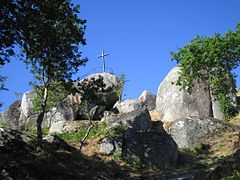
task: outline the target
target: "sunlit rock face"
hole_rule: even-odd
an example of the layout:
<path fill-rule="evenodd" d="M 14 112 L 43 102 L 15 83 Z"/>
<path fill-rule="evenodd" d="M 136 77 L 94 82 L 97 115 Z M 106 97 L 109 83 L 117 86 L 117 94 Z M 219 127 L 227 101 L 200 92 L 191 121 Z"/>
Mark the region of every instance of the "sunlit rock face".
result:
<path fill-rule="evenodd" d="M 180 68 L 175 66 L 168 74 L 165 78 L 160 85 L 158 89 L 156 104 L 156 110 L 161 116 L 162 120 L 167 122 L 171 122 L 177 119 L 190 116 L 213 117 L 223 120 L 224 116 L 221 110 L 219 103 L 211 97 L 211 95 L 206 89 L 205 85 L 202 83 L 198 83 L 196 82 L 190 95 L 186 90 L 181 90 L 180 87 L 175 84 L 179 76 Z"/>
<path fill-rule="evenodd" d="M 149 111 L 151 111 L 155 109 L 156 105 L 156 95 L 155 95 L 152 93 L 145 90 L 144 90 L 141 95 L 140 95 L 138 99 L 145 105 L 146 105 Z"/>
<path fill-rule="evenodd" d="M 185 118 L 181 118 L 172 122 L 170 126 L 169 127 L 169 133 L 178 145 L 179 148 L 192 148 L 199 143 L 204 138 L 210 137 L 212 135 L 218 132 L 227 131 L 239 131 L 240 129 L 239 127 L 232 125 L 226 123 L 220 120 L 213 118 L 192 117 L 187 117 Z"/>
<path fill-rule="evenodd" d="M 34 111 L 33 104 L 35 93 L 34 91 L 29 91 L 24 93 L 22 99 L 15 102 L 8 108 L 6 112 L 1 113 L 0 117 L 0 121 L 3 121 L 7 123 L 9 127 L 18 130 L 23 130 L 36 129 L 36 124 L 38 113 Z M 50 127 L 51 125 L 60 121 L 70 121 L 75 120 L 79 118 L 79 110 L 81 107 L 81 96 L 78 94 L 72 95 L 71 93 L 65 100 L 56 107 L 53 107 L 50 111 L 45 114 L 44 119 L 42 123 L 42 127 Z M 106 106 L 102 107 L 99 107 L 95 114 L 94 119 L 100 119 L 103 117 L 103 113 L 105 109 L 111 109 L 118 99 L 118 96 L 112 90 L 111 92 L 102 94 L 106 100 Z M 106 89 L 108 88 L 113 89 L 117 84 L 117 77 L 109 73 L 96 73 L 98 74 L 93 74 L 85 78 L 89 79 L 93 78 L 97 79 L 101 76 L 103 79 L 103 81 L 106 85 Z"/>
<path fill-rule="evenodd" d="M 102 94 L 103 97 L 106 101 L 106 108 L 110 110 L 114 105 L 118 99 L 118 98 L 117 94 L 113 91 L 110 90 L 113 89 L 117 86 L 117 77 L 110 73 L 104 72 L 102 73 L 98 73 L 92 74 L 86 77 L 85 79 L 89 79 L 89 80 L 93 78 L 96 80 L 99 80 L 97 79 L 102 78 L 104 84 L 106 85 L 104 89 L 107 91 L 106 93 Z"/>

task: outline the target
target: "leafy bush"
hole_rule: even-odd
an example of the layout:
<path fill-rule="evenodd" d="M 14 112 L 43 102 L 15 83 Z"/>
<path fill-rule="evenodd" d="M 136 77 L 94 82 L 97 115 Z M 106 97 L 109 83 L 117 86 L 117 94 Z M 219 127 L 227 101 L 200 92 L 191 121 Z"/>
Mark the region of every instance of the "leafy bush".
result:
<path fill-rule="evenodd" d="M 208 152 L 208 151 L 210 147 L 208 144 L 207 144 L 199 143 L 201 144 L 197 144 L 193 150 L 194 154 L 200 154 Z"/>
<path fill-rule="evenodd" d="M 124 124 L 120 124 L 118 125 L 117 125 L 111 128 L 109 131 L 108 135 L 111 136 L 123 136 L 128 126 Z"/>

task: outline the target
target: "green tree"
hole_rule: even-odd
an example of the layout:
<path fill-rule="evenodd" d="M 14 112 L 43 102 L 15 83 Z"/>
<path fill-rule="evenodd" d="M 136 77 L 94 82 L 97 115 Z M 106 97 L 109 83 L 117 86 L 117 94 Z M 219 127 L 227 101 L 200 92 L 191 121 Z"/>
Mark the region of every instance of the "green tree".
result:
<path fill-rule="evenodd" d="M 66 107 L 66 106 L 70 104 L 67 103 L 67 96 L 71 94 L 73 91 L 73 86 L 71 81 L 69 82 L 54 81 L 50 83 L 49 82 L 48 91 L 48 99 L 46 103 L 46 112 L 50 112 L 53 107 L 57 108 L 62 106 L 62 105 Z M 42 109 L 42 101 L 44 97 L 44 86 L 38 86 L 37 83 L 31 83 L 34 88 L 34 93 L 35 93 L 33 102 L 33 106 L 34 112 L 39 113 L 41 113 Z M 51 124 L 51 120 L 53 116 L 54 118 L 55 113 L 52 113 L 52 117 L 50 117 L 49 127 Z"/>
<path fill-rule="evenodd" d="M 42 130 L 41 126 L 44 116 L 48 109 L 48 102 L 51 89 L 53 84 L 57 82 L 64 84 L 70 86 L 72 75 L 78 71 L 78 67 L 86 63 L 87 59 L 81 59 L 81 52 L 79 52 L 79 45 L 86 45 L 84 37 L 83 39 L 85 28 L 85 20 L 78 18 L 79 7 L 71 4 L 70 0 L 43 0 L 39 1 L 21 1 L 20 6 L 20 19 L 17 21 L 21 22 L 22 45 L 23 47 L 24 61 L 30 69 L 32 74 L 34 75 L 35 80 L 33 84 L 36 91 L 40 94 L 39 113 L 37 120 L 38 144 L 42 146 Z"/>
<path fill-rule="evenodd" d="M 118 97 L 118 101 L 121 102 L 122 100 L 122 96 L 124 88 L 124 86 L 127 81 L 125 75 L 126 74 L 120 74 L 118 78 L 117 76 L 117 84 L 114 88 L 114 90 Z"/>
<path fill-rule="evenodd" d="M 17 26 L 17 20 L 18 14 L 17 12 L 19 8 L 18 5 L 18 1 L 9 0 L 5 0 L 0 2 L 0 18 L 1 16 L 0 23 L 0 65 L 4 65 L 5 63 L 10 61 L 10 56 L 14 55 L 14 45 L 20 42 L 20 36 L 19 29 Z"/>
<path fill-rule="evenodd" d="M 180 68 L 180 75 L 176 83 L 178 85 L 187 90 L 191 92 L 195 82 L 199 82 L 200 81 L 205 83 L 209 92 L 216 97 L 216 99 L 220 102 L 221 108 L 224 114 L 226 119 L 233 115 L 235 111 L 233 104 L 229 95 L 231 93 L 235 93 L 236 88 L 235 85 L 235 75 L 232 70 L 238 67 L 240 62 L 240 27 L 238 23 L 236 31 L 229 31 L 222 35 L 215 33 L 213 37 L 201 37 L 197 36 L 186 45 L 182 48 L 181 48 L 176 52 L 171 52 L 172 56 L 172 60 L 176 60 Z"/>
<path fill-rule="evenodd" d="M 80 144 L 80 151 L 82 148 L 84 143 L 90 132 L 93 127 L 93 121 L 92 123 L 93 117 L 94 115 L 97 110 L 98 106 L 103 106 L 106 104 L 106 100 L 104 98 L 104 94 L 110 91 L 112 91 L 112 89 L 106 89 L 106 85 L 103 80 L 103 78 L 104 77 L 100 76 L 97 78 L 85 79 L 79 82 L 76 87 L 76 91 L 81 97 L 81 109 L 86 113 L 90 124 L 85 135 L 81 141 Z"/>

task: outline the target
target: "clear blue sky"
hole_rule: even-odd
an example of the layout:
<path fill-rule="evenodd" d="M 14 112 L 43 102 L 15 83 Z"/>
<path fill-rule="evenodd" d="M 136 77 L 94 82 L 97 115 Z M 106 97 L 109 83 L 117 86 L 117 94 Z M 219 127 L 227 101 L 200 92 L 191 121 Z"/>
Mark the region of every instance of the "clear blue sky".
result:
<path fill-rule="evenodd" d="M 82 76 L 94 68 L 101 66 L 101 60 L 96 57 L 101 54 L 102 49 L 111 54 L 106 59 L 106 66 L 113 68 L 115 74 L 125 73 L 128 80 L 125 89 L 126 98 L 135 98 L 139 96 L 144 89 L 148 90 L 156 94 L 158 86 L 166 75 L 176 64 L 170 61 L 170 51 L 176 51 L 178 47 L 182 47 L 197 34 L 207 36 L 211 36 L 216 32 L 223 33 L 230 29 L 234 30 L 237 22 L 240 21 L 240 0 L 148 0 L 74 0 L 74 4 L 80 4 L 81 8 L 80 17 L 87 19 L 87 28 L 86 32 L 87 46 L 81 47 L 84 56 L 88 57 L 89 61 L 85 67 L 81 67 L 78 76 Z M 8 80 L 5 85 L 9 88 L 9 92 L 0 92 L 0 100 L 5 103 L 1 110 L 4 110 L 12 103 L 16 100 L 14 91 L 21 92 L 25 92 L 32 89 L 28 85 L 32 75 L 28 73 L 23 64 L 16 60 L 2 68 L 2 74 L 8 76 Z M 240 77 L 236 79 L 240 88 Z M 236 69 L 236 74 L 240 74 L 240 70 Z"/>

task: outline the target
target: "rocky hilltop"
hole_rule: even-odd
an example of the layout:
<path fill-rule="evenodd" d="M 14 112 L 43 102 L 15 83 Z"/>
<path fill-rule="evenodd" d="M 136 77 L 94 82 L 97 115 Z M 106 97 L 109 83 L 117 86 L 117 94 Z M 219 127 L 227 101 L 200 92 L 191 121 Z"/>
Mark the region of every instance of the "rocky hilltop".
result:
<path fill-rule="evenodd" d="M 117 95 L 111 92 L 104 95 L 107 100 L 107 105 L 96 110 L 94 127 L 80 154 L 78 150 L 80 141 L 89 124 L 79 113 L 79 108 L 74 110 L 74 104 L 81 104 L 79 95 L 69 95 L 63 105 L 53 108 L 45 117 L 43 128 L 48 127 L 44 141 L 44 148 L 40 151 L 36 148 L 34 134 L 36 115 L 33 109 L 32 101 L 34 97 L 34 91 L 26 92 L 21 100 L 17 101 L 10 106 L 7 111 L 1 114 L 0 123 L 10 128 L 0 128 L 0 153 L 1 157 L 0 166 L 1 178 L 23 179 L 27 177 L 31 179 L 57 179 L 72 179 L 91 178 L 92 173 L 92 179 L 219 179 L 226 176 L 239 177 L 240 167 L 240 126 L 239 115 L 229 122 L 225 121 L 219 104 L 211 94 L 205 90 L 205 85 L 201 83 L 196 83 L 191 95 L 174 84 L 179 75 L 179 67 L 174 67 L 160 84 L 156 95 L 145 90 L 137 99 L 127 99 L 120 102 Z M 107 87 L 115 87 L 117 82 L 115 75 L 105 73 L 91 75 L 87 78 L 102 76 Z M 46 177 L 41 176 L 39 171 L 46 172 Z M 233 100 L 237 103 L 237 95 L 232 95 Z M 55 170 L 52 163 L 56 164 Z M 112 171 L 107 173 L 106 169 Z"/>

